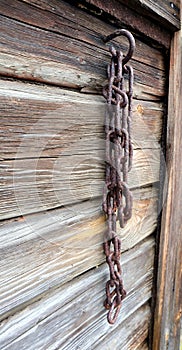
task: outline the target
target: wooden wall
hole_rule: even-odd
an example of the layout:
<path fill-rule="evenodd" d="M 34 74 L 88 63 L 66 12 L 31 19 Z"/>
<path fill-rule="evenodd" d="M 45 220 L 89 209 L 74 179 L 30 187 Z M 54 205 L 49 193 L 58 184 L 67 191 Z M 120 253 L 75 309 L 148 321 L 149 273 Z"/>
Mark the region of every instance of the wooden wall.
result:
<path fill-rule="evenodd" d="M 167 93 L 166 67 L 167 58 L 166 47 L 157 44 L 153 38 L 150 44 L 136 32 L 136 50 L 132 62 L 135 73 L 133 130 L 134 164 L 128 181 L 134 196 L 133 216 L 125 229 L 119 231 L 122 242 L 122 261 L 124 282 L 128 293 L 116 326 L 108 326 L 103 306 L 105 282 L 109 276 L 102 249 L 103 233 L 106 223 L 101 209 L 104 178 L 104 142 L 103 127 L 105 104 L 101 91 L 106 79 L 106 65 L 109 60 L 108 48 L 103 42 L 102 38 L 117 28 L 106 16 L 100 16 L 82 2 L 70 2 L 55 0 L 7 0 L 2 0 L 0 10 L 0 99 L 1 195 L 0 200 L 1 230 L 0 245 L 1 253 L 0 316 L 1 320 L 0 339 L 1 349 L 65 349 L 137 349 L 141 350 L 148 349 L 147 341 L 151 312 L 150 306 L 154 263 L 155 231 L 157 223 L 158 188 L 161 151 L 160 142 L 165 113 L 164 103 Z M 126 51 L 128 42 L 119 37 L 116 42 Z"/>

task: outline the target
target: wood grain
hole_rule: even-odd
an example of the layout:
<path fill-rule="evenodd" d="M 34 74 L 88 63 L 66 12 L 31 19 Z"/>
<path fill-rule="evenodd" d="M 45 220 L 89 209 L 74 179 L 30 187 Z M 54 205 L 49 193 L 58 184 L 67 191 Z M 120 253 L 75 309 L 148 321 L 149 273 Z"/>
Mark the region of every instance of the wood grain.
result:
<path fill-rule="evenodd" d="M 151 297 L 155 243 L 153 233 L 156 227 L 158 212 L 157 207 L 160 158 L 160 142 L 163 119 L 163 99 L 166 93 L 165 60 L 166 56 L 163 52 L 145 43 L 136 35 L 136 50 L 132 62 L 135 71 L 133 128 L 134 162 L 129 182 L 134 198 L 133 216 L 124 230 L 117 229 L 122 241 L 122 261 L 124 282 L 128 292 L 117 325 L 111 328 L 106 321 L 106 313 L 103 308 L 104 288 L 108 273 L 102 246 L 106 224 L 101 208 L 104 177 L 104 135 L 103 131 L 105 104 L 101 91 L 106 81 L 106 65 L 109 60 L 108 45 L 103 44 L 103 37 L 119 27 L 114 25 L 68 2 L 55 0 L 12 0 L 6 1 L 2 0 L 0 10 L 1 41 L 0 46 L 0 114 L 1 176 L 0 204 L 1 214 L 0 253 L 2 258 L 0 268 L 1 325 L 0 340 L 3 349 L 60 349 L 64 350 L 89 349 L 143 350 L 147 348 L 148 323 L 151 316 L 148 302 Z M 114 42 L 118 46 L 126 53 L 128 44 L 122 36 Z"/>
<path fill-rule="evenodd" d="M 168 129 L 167 140 L 167 165 L 168 177 L 166 178 L 167 198 L 163 212 L 160 242 L 159 262 L 158 273 L 156 307 L 154 325 L 153 350 L 175 350 L 179 349 L 180 337 L 180 323 L 182 311 L 182 246 L 181 242 L 182 224 L 181 214 L 182 200 L 182 172 L 181 174 L 182 164 L 181 150 L 182 144 L 181 134 L 182 126 L 182 117 L 181 113 L 182 109 L 182 83 L 181 79 L 182 73 L 182 30 L 174 35 L 171 48 L 170 71 L 169 94 Z"/>
<path fill-rule="evenodd" d="M 0 164 L 2 177 L 1 196 L 0 200 L 1 212 L 1 219 L 9 218 L 37 211 L 42 211 L 99 196 L 102 192 L 104 177 L 104 150 L 105 146 L 103 129 L 105 109 L 105 100 L 99 96 L 94 96 L 63 90 L 54 87 L 46 87 L 7 81 L 1 81 L 0 85 L 1 145 L 1 160 Z M 159 143 L 162 121 L 162 106 L 158 103 L 143 101 L 139 103 L 135 100 L 134 105 L 133 128 L 134 162 L 132 171 L 129 176 L 130 188 L 146 186 L 159 181 L 160 152 Z"/>
<path fill-rule="evenodd" d="M 157 2 L 153 0 L 131 0 L 128 2 L 128 6 L 134 8 L 138 13 L 142 13 L 143 17 L 145 15 L 151 19 L 157 21 L 169 30 L 175 32 L 173 31 L 179 30 L 180 26 L 180 16 L 179 12 L 180 4 L 179 0 L 172 2 L 168 0 L 158 0 Z M 124 0 L 119 0 L 120 2 L 125 3 Z M 173 4 L 172 6 L 170 5 Z"/>
<path fill-rule="evenodd" d="M 9 161 L 3 163 L 2 168 L 4 173 L 3 180 L 3 186 L 1 189 L 1 199 L 0 203 L 1 209 L 1 219 L 3 219 L 35 212 L 42 211 L 91 199 L 100 196 L 102 193 L 104 182 L 104 159 L 103 154 L 99 155 L 99 151 L 95 151 L 80 155 L 76 154 L 68 154 L 57 159 L 26 159 L 13 162 Z M 140 187 L 150 185 L 159 181 L 159 173 L 160 155 L 159 151 L 144 150 L 136 150 L 134 154 L 133 170 L 130 174 L 129 179 L 129 184 L 130 188 Z"/>
<path fill-rule="evenodd" d="M 112 23 L 116 23 L 120 28 L 127 26 L 131 30 L 136 32 L 138 37 L 145 41 L 150 41 L 150 46 L 164 48 L 169 49 L 170 45 L 170 33 L 159 23 L 154 22 L 147 16 L 143 16 L 142 12 L 138 13 L 137 14 L 136 9 L 128 8 L 128 2 L 122 3 L 116 0 L 107 0 L 107 2 L 103 2 L 102 0 L 78 0 L 74 2 L 79 6 L 92 13 L 96 13 L 98 17 L 105 18 Z"/>
<path fill-rule="evenodd" d="M 44 10 L 14 0 L 10 2 L 8 8 L 6 2 L 2 1 L 0 10 L 3 15 L 1 16 L 0 71 L 1 75 L 22 79 L 30 80 L 54 84 L 61 86 L 93 91 L 101 91 L 106 78 L 106 66 L 109 60 L 108 46 L 103 43 L 103 36 L 108 34 L 116 28 L 92 16 L 90 21 L 90 15 L 84 13 L 84 12 L 62 2 L 58 1 L 55 6 L 55 13 L 51 13 L 46 9 L 51 5 L 46 5 Z M 135 70 L 135 95 L 145 99 L 158 100 L 164 96 L 165 84 L 164 59 L 161 52 L 145 44 L 140 41 L 136 40 L 136 50 L 132 63 Z M 120 37 L 116 41 L 126 53 L 128 45 L 125 39 Z M 59 10 L 57 14 L 57 7 Z"/>
<path fill-rule="evenodd" d="M 96 148 L 104 149 L 103 141 L 104 135 L 103 127 L 106 108 L 105 100 L 102 96 L 84 94 L 62 89 L 56 87 L 44 86 L 13 81 L 8 81 L 0 80 L 0 143 L 1 159 L 6 160 L 23 158 L 56 157 L 65 152 L 68 148 L 72 149 L 72 144 L 79 143 L 78 147 L 84 148 L 87 152 L 90 147 L 93 151 L 94 143 Z M 133 100 L 133 107 L 132 132 L 132 137 L 135 148 L 151 148 L 158 149 L 159 145 L 163 120 L 163 104 L 155 102 L 141 101 Z"/>
<path fill-rule="evenodd" d="M 6 1 L 2 0 L 1 5 L 0 14 L 2 14 L 2 25 L 6 26 L 6 20 L 9 20 L 3 17 L 5 16 L 9 17 L 10 21 L 18 31 L 18 23 L 22 25 L 25 30 L 24 37 L 27 40 L 26 28 L 29 28 L 31 35 L 31 30 L 39 28 L 39 32 L 40 38 L 45 31 L 50 33 L 60 34 L 60 41 L 64 35 L 67 40 L 67 46 L 64 48 L 66 52 L 74 43 L 74 39 L 77 41 L 78 49 L 80 48 L 80 44 L 81 40 L 85 54 L 89 48 L 90 43 L 98 49 L 98 58 L 101 53 L 99 48 L 107 53 L 107 48 L 102 40 L 104 36 L 109 34 L 117 27 L 110 24 L 105 21 L 98 18 L 90 13 L 89 14 L 82 10 L 64 1 L 54 0 L 45 0 L 41 1 L 33 0 L 9 0 L 8 7 Z M 155 49 L 149 45 L 144 43 L 136 38 L 136 50 L 134 54 L 134 61 L 140 62 L 149 65 L 149 69 L 155 67 L 160 70 L 165 70 L 164 66 L 165 64 L 163 56 L 160 51 Z M 128 46 L 128 42 L 122 37 L 118 37 L 114 43 L 120 43 L 123 49 L 127 50 Z M 144 57 L 141 52 L 146 52 Z M 57 40 L 55 35 L 55 45 Z M 10 27 L 9 29 L 10 33 L 12 33 Z M 87 50 L 85 45 L 87 42 Z M 48 49 L 47 45 L 44 49 Z M 7 31 L 7 37 L 9 36 Z"/>
<path fill-rule="evenodd" d="M 0 281 L 1 297 L 1 317 L 10 313 L 20 308 L 22 304 L 26 303 L 30 304 L 35 299 L 37 299 L 51 288 L 56 288 L 61 284 L 65 283 L 71 280 L 75 277 L 92 268 L 101 264 L 105 259 L 102 250 L 103 237 L 105 229 L 105 221 L 101 211 L 101 200 L 94 200 L 56 210 L 24 217 L 14 220 L 1 223 L 1 252 L 2 260 L 0 268 L 1 282 Z M 124 230 L 118 229 L 122 242 L 122 251 L 130 249 L 147 237 L 153 232 L 156 226 L 157 214 L 157 205 L 156 192 L 152 187 L 151 189 L 134 192 L 134 201 L 133 216 Z"/>
<path fill-rule="evenodd" d="M 149 349 L 148 345 L 148 341 L 145 341 L 144 343 L 140 345 L 139 349 L 142 350 L 148 350 Z"/>
<path fill-rule="evenodd" d="M 150 310 L 147 304 L 145 304 L 151 295 L 152 276 L 154 251 L 154 240 L 151 238 L 129 251 L 122 255 L 122 262 L 125 284 L 128 291 L 128 295 L 123 304 L 122 310 L 116 325 L 111 328 L 108 324 L 105 317 L 106 313 L 103 308 L 104 292 L 104 285 L 107 279 L 108 272 L 105 264 L 60 287 L 56 290 L 52 290 L 39 301 L 35 302 L 30 306 L 22 309 L 22 311 L 3 321 L 0 332 L 1 342 L 3 349 L 14 349 L 26 347 L 30 349 L 35 349 L 35 344 L 38 349 L 44 349 L 55 345 L 59 348 L 64 349 L 74 349 L 79 346 L 83 349 L 100 349 L 102 345 L 106 341 L 108 345 L 108 349 L 115 344 L 116 337 L 115 336 L 118 331 L 120 335 L 117 339 L 118 348 L 127 349 L 128 342 L 133 350 L 136 343 L 139 350 L 139 344 L 144 342 L 148 332 L 148 322 L 150 315 Z M 102 339 L 107 334 L 106 340 Z"/>
<path fill-rule="evenodd" d="M 150 309 L 147 304 L 138 310 L 121 324 L 120 327 L 116 328 L 113 332 L 106 337 L 104 337 L 102 341 L 97 345 L 97 342 L 95 349 L 102 350 L 104 345 L 104 349 L 110 350 L 113 348 L 118 350 L 122 349 L 127 350 L 129 349 L 134 350 L 143 350 L 143 340 L 147 338 L 148 332 L 148 327 L 150 315 Z M 66 346 L 64 350 L 68 349 Z M 132 332 L 130 331 L 132 327 Z M 146 349 L 146 344 L 145 347 Z"/>

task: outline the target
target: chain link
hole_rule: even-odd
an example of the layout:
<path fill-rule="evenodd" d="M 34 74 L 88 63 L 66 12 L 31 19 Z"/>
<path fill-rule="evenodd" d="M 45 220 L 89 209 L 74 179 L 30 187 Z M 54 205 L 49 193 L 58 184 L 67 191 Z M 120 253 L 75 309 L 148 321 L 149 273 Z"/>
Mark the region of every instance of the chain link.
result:
<path fill-rule="evenodd" d="M 110 47 L 111 61 L 107 69 L 108 83 L 103 89 L 103 95 L 107 101 L 105 125 L 106 151 L 106 178 L 103 199 L 103 209 L 106 215 L 108 227 L 105 237 L 104 248 L 104 252 L 106 256 L 106 261 L 109 267 L 110 277 L 106 284 L 106 299 L 104 303 L 105 308 L 109 310 L 107 316 L 109 324 L 114 324 L 118 316 L 123 300 L 126 296 L 126 292 L 123 287 L 121 264 L 120 265 L 121 246 L 121 242 L 116 233 L 116 222 L 119 221 L 120 227 L 123 228 L 132 215 L 132 195 L 128 187 L 128 173 L 132 168 L 133 149 L 131 139 L 132 98 L 133 88 L 133 71 L 132 67 L 126 64 L 132 56 L 135 46 L 135 42 L 131 33 L 123 29 L 115 32 L 107 37 L 105 43 L 117 36 L 122 35 L 126 36 L 129 41 L 129 49 L 127 54 L 124 58 L 121 50 L 117 50 L 112 46 Z M 124 76 L 128 76 L 128 86 L 126 91 Z"/>

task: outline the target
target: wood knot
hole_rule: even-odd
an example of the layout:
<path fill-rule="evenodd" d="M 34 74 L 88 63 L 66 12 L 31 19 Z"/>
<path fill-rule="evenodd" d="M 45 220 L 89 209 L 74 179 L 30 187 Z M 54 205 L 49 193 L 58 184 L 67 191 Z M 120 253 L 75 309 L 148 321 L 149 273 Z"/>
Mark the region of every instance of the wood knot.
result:
<path fill-rule="evenodd" d="M 142 105 L 140 104 L 138 104 L 137 107 L 137 112 L 142 115 L 144 114 L 144 109 Z"/>

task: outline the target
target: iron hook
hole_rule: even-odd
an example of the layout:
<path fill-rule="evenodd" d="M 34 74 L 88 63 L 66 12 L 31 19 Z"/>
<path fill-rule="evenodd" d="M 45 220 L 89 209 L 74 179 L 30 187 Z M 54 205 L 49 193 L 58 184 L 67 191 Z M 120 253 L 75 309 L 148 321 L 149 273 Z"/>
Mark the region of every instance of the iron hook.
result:
<path fill-rule="evenodd" d="M 135 48 L 135 40 L 132 34 L 127 30 L 123 29 L 119 29 L 104 38 L 103 41 L 106 43 L 118 36 L 122 35 L 126 37 L 129 41 L 129 49 L 126 56 L 123 59 L 123 65 L 125 65 L 131 58 L 134 52 Z"/>

